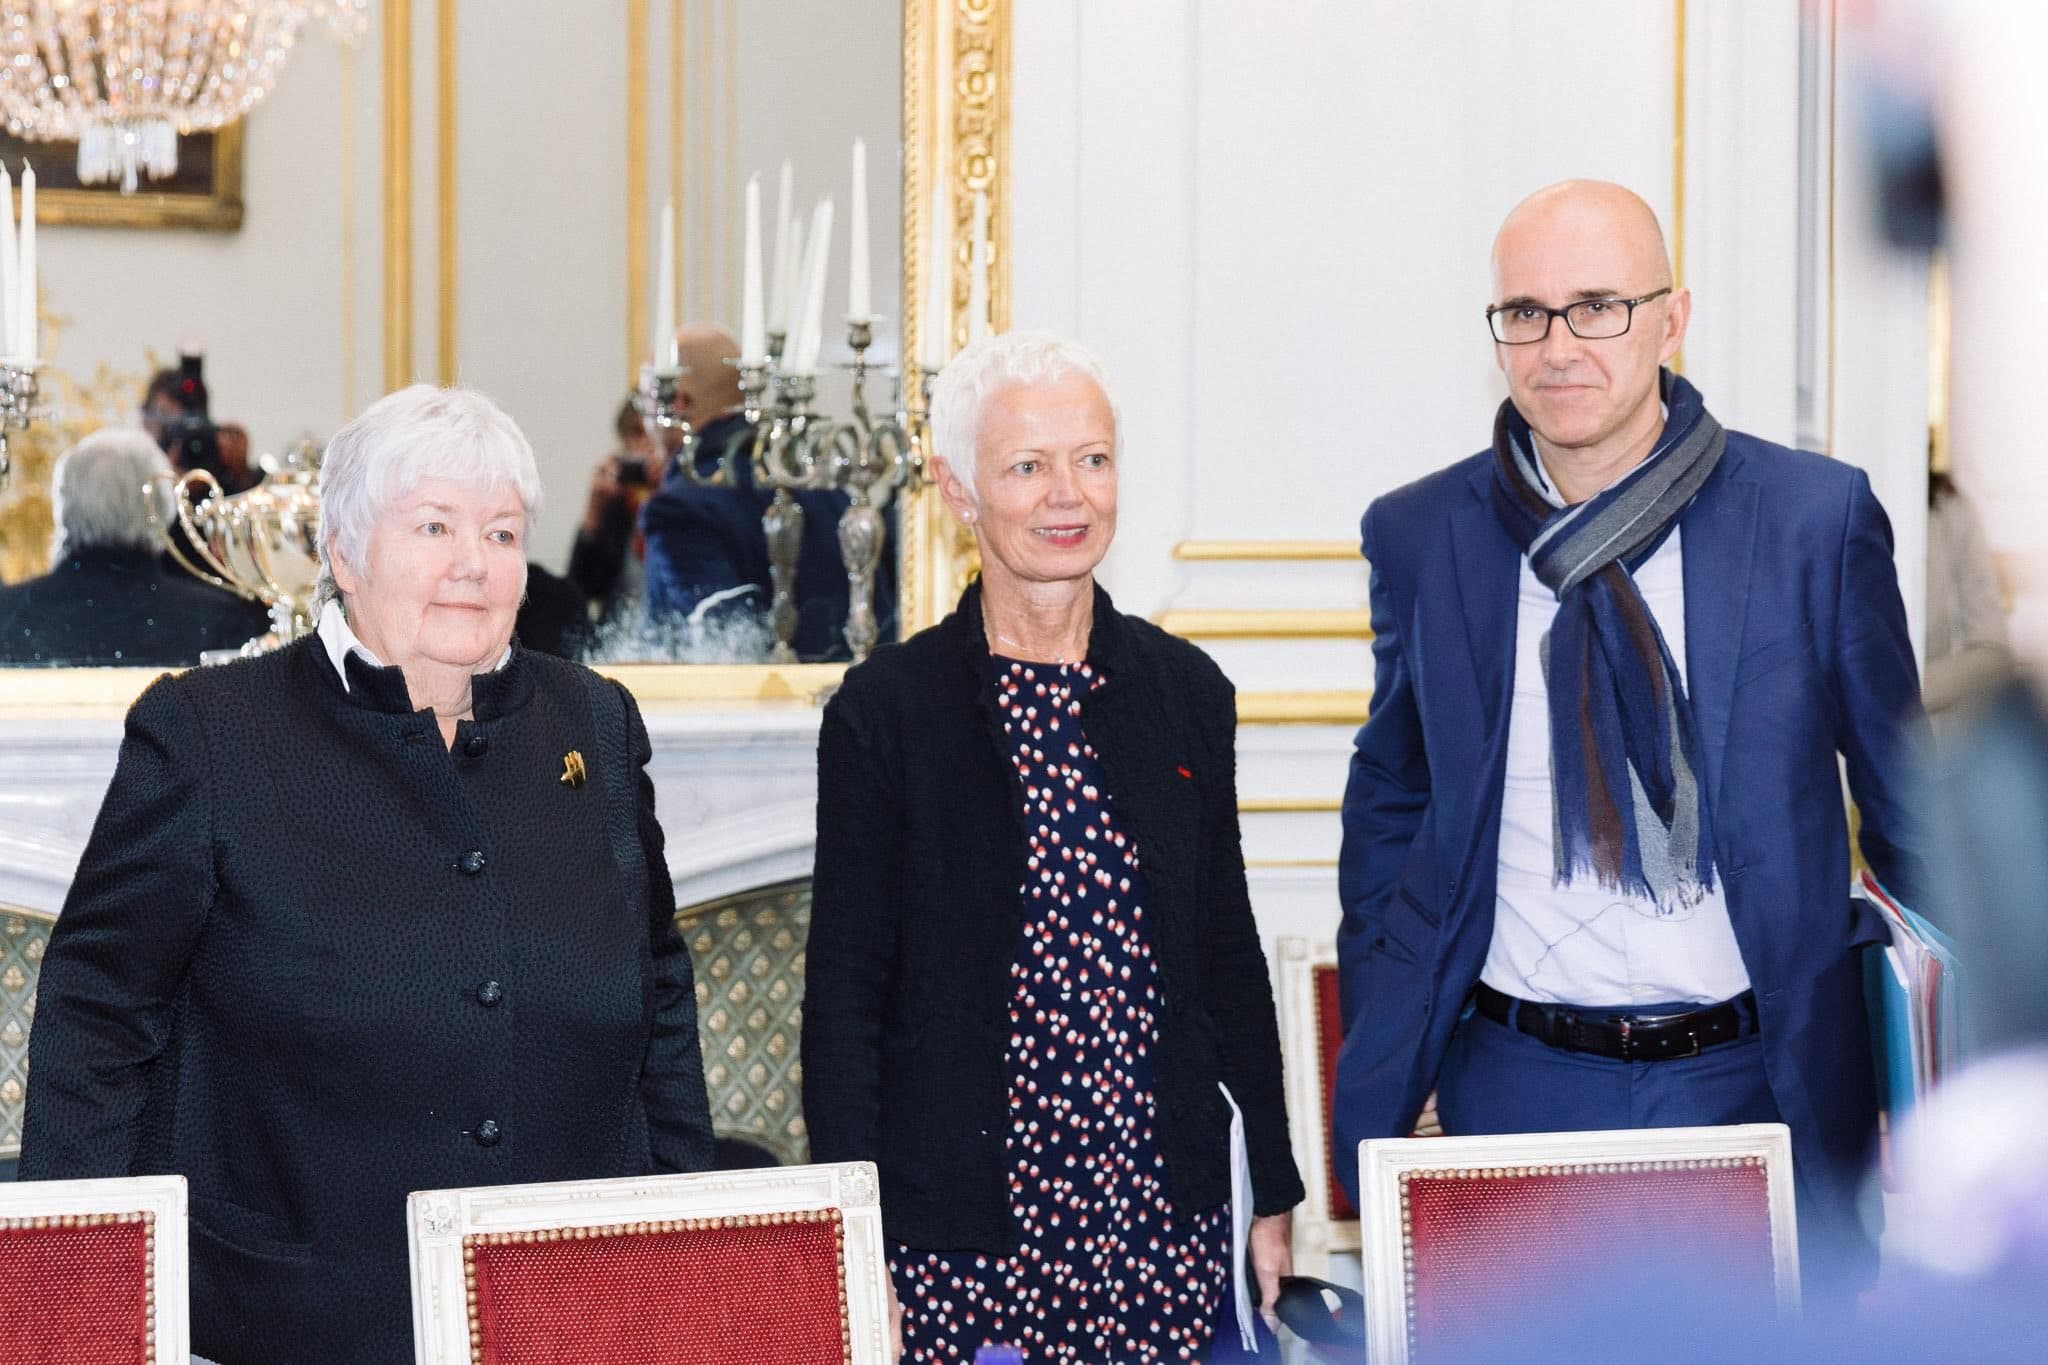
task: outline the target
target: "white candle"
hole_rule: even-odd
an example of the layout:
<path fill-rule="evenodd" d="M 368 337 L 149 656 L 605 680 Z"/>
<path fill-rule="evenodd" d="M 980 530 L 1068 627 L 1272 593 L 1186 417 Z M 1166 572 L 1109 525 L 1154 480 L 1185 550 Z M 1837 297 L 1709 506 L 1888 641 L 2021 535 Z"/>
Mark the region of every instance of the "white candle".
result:
<path fill-rule="evenodd" d="M 809 258 L 805 273 L 805 303 L 800 332 L 802 343 L 797 356 L 796 372 L 815 375 L 822 346 L 822 325 L 834 211 L 833 201 L 828 197 L 820 202 L 815 211 L 807 241 Z"/>
<path fill-rule="evenodd" d="M 848 315 L 850 320 L 872 320 L 871 277 L 867 190 L 867 161 L 864 140 L 857 138 L 853 142 L 851 203 L 849 225 L 849 262 Z"/>
<path fill-rule="evenodd" d="M 741 359 L 744 364 L 759 364 L 766 356 L 766 333 L 762 287 L 761 193 L 760 178 L 757 174 L 748 179 L 745 192 L 743 288 L 741 338 Z"/>
<path fill-rule="evenodd" d="M 934 371 L 943 367 L 950 355 L 950 313 L 952 260 L 947 248 L 949 235 L 945 211 L 945 177 L 934 177 L 928 222 L 924 297 L 920 317 L 920 360 L 925 369 Z"/>
<path fill-rule="evenodd" d="M 675 219 L 675 204 L 672 198 L 664 204 L 660 222 L 659 259 L 652 354 L 656 367 L 673 367 L 675 363 L 676 306 Z"/>
<path fill-rule="evenodd" d="M 12 175 L 0 162 L 0 205 L 4 205 L 4 213 L 0 213 L 0 355 L 13 359 L 20 332 L 17 314 L 19 262 Z"/>
<path fill-rule="evenodd" d="M 968 306 L 968 342 L 972 344 L 986 337 L 989 331 L 989 252 L 988 229 L 989 206 L 986 192 L 976 191 L 972 232 L 970 287 Z"/>
<path fill-rule="evenodd" d="M 803 267 L 807 261 L 806 225 L 801 217 L 792 216 L 786 254 L 786 270 L 788 285 L 782 311 L 773 318 L 773 325 L 783 333 L 782 368 L 787 371 L 793 362 L 801 317 L 802 292 L 804 285 Z"/>
<path fill-rule="evenodd" d="M 793 167 L 786 159 L 780 167 L 775 226 L 773 272 L 768 309 L 769 326 L 788 335 L 793 304 L 791 293 L 794 286 L 793 276 L 799 260 L 792 232 L 798 228 L 793 217 Z"/>
<path fill-rule="evenodd" d="M 17 315 L 20 319 L 16 357 L 26 363 L 33 363 L 38 357 L 39 337 L 36 223 L 36 178 L 32 166 L 25 161 L 21 184 L 20 264 L 18 275 Z"/>

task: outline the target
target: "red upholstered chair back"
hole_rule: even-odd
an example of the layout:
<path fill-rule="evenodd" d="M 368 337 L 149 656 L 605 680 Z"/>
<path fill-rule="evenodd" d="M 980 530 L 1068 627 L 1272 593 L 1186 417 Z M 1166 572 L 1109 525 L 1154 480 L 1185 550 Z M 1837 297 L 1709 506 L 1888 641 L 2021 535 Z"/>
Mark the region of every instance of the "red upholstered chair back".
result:
<path fill-rule="evenodd" d="M 1276 1005 L 1280 1017 L 1285 1088 L 1295 1160 L 1308 1190 L 1294 1217 L 1294 1255 L 1297 1272 L 1327 1279 L 1332 1254 L 1353 1251 L 1360 1245 L 1357 1218 L 1335 1174 L 1331 1125 L 1336 1055 L 1343 1042 L 1338 1009 L 1335 947 L 1332 941 L 1285 936 L 1276 942 Z"/>
<path fill-rule="evenodd" d="M 179 1176 L 144 1179 L 43 1182 L 0 1186 L 0 1360 L 16 1365 L 148 1365 L 185 1361 L 185 1185 Z"/>
<path fill-rule="evenodd" d="M 558 1365 L 631 1361 L 639 1365 L 693 1365 L 714 1360 L 787 1362 L 791 1365 L 847 1365 L 851 1355 L 846 1315 L 841 1218 L 836 1210 L 740 1219 L 674 1220 L 622 1226 L 472 1235 L 463 1240 L 477 1365 Z"/>
<path fill-rule="evenodd" d="M 1333 1219 L 1355 1221 L 1358 1215 L 1339 1179 L 1334 1154 L 1336 1149 L 1334 1123 L 1335 1063 L 1343 1042 L 1336 965 L 1332 963 L 1317 963 L 1313 968 L 1313 985 L 1317 1030 L 1317 1063 L 1321 1073 L 1322 1102 L 1319 1113 L 1325 1156 L 1319 1175 L 1327 1188 L 1328 1208 Z"/>
<path fill-rule="evenodd" d="M 1709 1284 L 1729 1311 L 1767 1312 L 1797 1299 L 1788 1131 L 1780 1124 L 1747 1127 L 1649 1130 L 1632 1133 L 1547 1134 L 1363 1144 L 1361 1193 L 1366 1209 L 1366 1273 L 1375 1362 L 1473 1359 L 1507 1343 L 1532 1311 L 1559 1313 L 1641 1312 L 1648 1286 Z M 1590 1247 L 1598 1247 L 1597 1270 L 1589 1274 Z"/>
<path fill-rule="evenodd" d="M 416 1341 L 419 1360 L 480 1365 L 689 1365 L 765 1361 L 799 1365 L 859 1365 L 880 1360 L 886 1337 L 885 1273 L 873 1167 L 859 1164 L 434 1192 L 414 1195 L 411 1203 Z"/>
<path fill-rule="evenodd" d="M 1284 937 L 1277 942 L 1278 979 L 1277 1003 L 1282 1025 L 1283 1061 L 1296 1161 L 1308 1185 L 1308 1196 L 1295 1215 L 1295 1252 L 1297 1267 L 1303 1274 L 1326 1277 L 1329 1253 L 1356 1250 L 1360 1244 L 1357 1214 L 1338 1177 L 1338 1149 L 1333 1125 L 1336 1061 L 1343 1039 L 1334 941 Z M 1432 1094 L 1417 1125 L 1414 1137 L 1440 1135 Z"/>

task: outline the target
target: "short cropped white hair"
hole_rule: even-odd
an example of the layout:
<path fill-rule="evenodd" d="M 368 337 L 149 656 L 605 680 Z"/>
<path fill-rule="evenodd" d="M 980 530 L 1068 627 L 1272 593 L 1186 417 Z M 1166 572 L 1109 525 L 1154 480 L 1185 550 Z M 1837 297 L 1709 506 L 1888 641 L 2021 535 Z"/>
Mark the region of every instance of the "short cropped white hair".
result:
<path fill-rule="evenodd" d="M 170 513 L 168 478 L 172 471 L 166 456 L 147 433 L 137 428 L 105 428 L 83 438 L 58 460 L 53 473 L 52 508 L 55 530 L 52 553 L 53 563 L 80 549 L 107 548 L 154 551 L 160 546 L 156 528 Z"/>
<path fill-rule="evenodd" d="M 319 575 L 314 598 L 315 611 L 341 595 L 333 575 L 332 556 L 338 554 L 359 570 L 365 561 L 368 541 L 379 519 L 423 480 L 438 478 L 468 483 L 490 490 L 512 484 L 520 495 L 528 534 L 540 510 L 542 489 L 532 445 L 512 418 L 490 398 L 471 390 L 418 384 L 385 396 L 335 433 L 326 446 L 320 469 Z"/>
<path fill-rule="evenodd" d="M 1094 356 L 1077 342 L 1045 331 L 1012 331 L 983 338 L 962 349 L 934 378 L 929 418 L 934 450 L 973 495 L 979 430 L 984 408 L 992 395 L 1011 386 L 1054 384 L 1076 374 L 1085 375 L 1100 388 L 1111 407 L 1119 448 L 1121 444 L 1121 419 L 1101 365 Z"/>

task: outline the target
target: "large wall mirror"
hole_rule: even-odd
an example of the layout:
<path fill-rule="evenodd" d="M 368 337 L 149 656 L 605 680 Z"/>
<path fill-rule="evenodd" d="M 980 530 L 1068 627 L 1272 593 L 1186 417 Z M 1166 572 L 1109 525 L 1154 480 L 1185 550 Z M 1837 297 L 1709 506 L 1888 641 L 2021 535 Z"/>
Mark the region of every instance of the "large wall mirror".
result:
<path fill-rule="evenodd" d="M 240 429 L 193 459 L 234 473 L 239 439 L 249 469 L 288 496 L 303 452 L 381 394 L 411 381 L 467 383 L 500 400 L 533 439 L 546 491 L 528 556 L 540 569 L 570 577 L 608 537 L 617 572 L 583 654 L 652 701 L 815 697 L 844 668 L 847 580 L 832 527 L 848 501 L 844 486 L 796 492 L 807 516 L 794 636 L 775 630 L 761 516 L 772 490 L 683 480 L 727 558 L 749 612 L 716 616 L 689 597 L 650 630 L 637 629 L 632 594 L 645 592 L 644 504 L 676 485 L 690 447 L 628 406 L 663 320 L 742 330 L 746 183 L 760 176 L 765 285 L 772 287 L 782 166 L 791 166 L 793 219 L 807 226 L 821 197 L 835 203 L 814 411 L 835 423 L 853 417 L 847 312 L 854 139 L 865 143 L 873 312 L 865 406 L 878 417 L 898 409 L 898 364 L 929 357 L 922 314 L 942 319 L 948 353 L 965 338 L 975 198 L 986 196 L 991 323 L 1007 325 L 1009 0 L 630 0 L 570 19 L 511 0 L 384 0 L 357 46 L 302 41 L 272 94 L 240 127 L 242 222 L 195 228 L 188 216 L 41 214 L 46 415 L 13 441 L 14 467 L 0 515 L 0 706 L 120 705 L 163 668 L 197 664 L 195 646 L 166 643 L 170 589 L 119 585 L 72 598 L 55 589 L 50 475 L 57 456 L 91 429 L 139 422 L 148 380 L 198 352 L 213 425 Z M 942 616 L 970 571 L 971 551 L 927 487 L 879 492 L 888 543 L 875 577 L 880 638 L 897 638 Z M 39 576 L 69 631 L 44 625 L 18 585 Z M 686 369 L 675 402 L 698 402 L 699 376 Z M 169 558 L 159 567 L 184 589 L 197 581 Z"/>

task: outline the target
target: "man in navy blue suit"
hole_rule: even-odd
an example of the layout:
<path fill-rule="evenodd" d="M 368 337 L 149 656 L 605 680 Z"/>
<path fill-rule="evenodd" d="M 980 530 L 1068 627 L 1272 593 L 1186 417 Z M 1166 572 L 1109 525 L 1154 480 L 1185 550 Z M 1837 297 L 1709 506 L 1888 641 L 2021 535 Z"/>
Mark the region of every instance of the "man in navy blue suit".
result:
<path fill-rule="evenodd" d="M 1874 915 L 1850 900 L 1849 849 L 1837 754 L 1861 814 L 1861 848 L 1878 876 L 1904 898 L 1919 896 L 1919 863 L 1904 828 L 1902 759 L 1920 699 L 1887 520 L 1860 469 L 1721 428 L 1695 388 L 1663 367 L 1681 348 L 1691 310 L 1649 206 L 1620 186 L 1570 181 L 1538 192 L 1513 210 L 1495 241 L 1489 325 L 1508 388 L 1488 450 L 1376 500 L 1361 527 L 1370 573 L 1376 683 L 1370 720 L 1358 733 L 1343 810 L 1340 954 L 1345 1041 L 1337 1065 L 1335 1122 L 1341 1143 L 1408 1133 L 1433 1088 L 1447 1133 L 1478 1134 L 1782 1121 L 1790 1126 L 1809 1280 L 1855 1283 L 1872 1255 L 1854 1208 L 1878 1115 L 1857 950 L 1884 935 Z"/>

